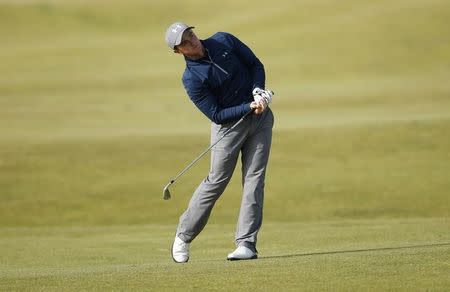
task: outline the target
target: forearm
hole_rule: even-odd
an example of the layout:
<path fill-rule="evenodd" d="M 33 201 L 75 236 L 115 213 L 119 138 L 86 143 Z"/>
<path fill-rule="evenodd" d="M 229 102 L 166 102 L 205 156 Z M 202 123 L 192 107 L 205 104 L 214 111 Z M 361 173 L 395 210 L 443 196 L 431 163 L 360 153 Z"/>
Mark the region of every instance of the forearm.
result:
<path fill-rule="evenodd" d="M 250 104 L 251 103 L 247 103 L 238 106 L 230 107 L 219 110 L 213 114 L 212 115 L 210 119 L 215 123 L 218 124 L 222 124 L 234 121 L 239 119 L 246 114 L 251 111 Z"/>
<path fill-rule="evenodd" d="M 249 69 L 250 69 L 250 73 L 253 79 L 253 88 L 259 87 L 260 88 L 265 88 L 265 70 L 263 64 L 256 57 L 256 59 L 253 64 L 252 63 Z"/>
<path fill-rule="evenodd" d="M 265 71 L 264 66 L 249 47 L 234 36 L 228 33 L 228 37 L 233 45 L 235 52 L 241 61 L 248 69 L 253 81 L 253 88 L 257 87 L 261 88 L 265 88 Z"/>

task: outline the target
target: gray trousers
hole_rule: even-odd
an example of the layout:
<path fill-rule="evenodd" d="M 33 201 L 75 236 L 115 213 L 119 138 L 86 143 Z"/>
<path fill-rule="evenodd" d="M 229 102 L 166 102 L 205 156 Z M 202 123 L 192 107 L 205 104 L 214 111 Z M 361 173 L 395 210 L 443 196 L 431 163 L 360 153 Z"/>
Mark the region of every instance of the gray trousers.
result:
<path fill-rule="evenodd" d="M 211 165 L 209 174 L 201 183 L 193 194 L 187 209 L 180 218 L 177 233 L 178 237 L 189 244 L 202 230 L 205 226 L 215 203 L 224 191 L 232 176 L 240 153 L 242 164 L 242 179 L 243 193 L 236 233 L 235 237 L 236 245 L 244 245 L 256 251 L 257 235 L 262 223 L 265 173 L 270 151 L 274 118 L 270 108 L 259 115 L 249 114 L 244 120 L 216 145 L 211 150 Z M 218 140 L 235 122 L 227 124 L 219 125 L 211 123 L 211 144 Z"/>

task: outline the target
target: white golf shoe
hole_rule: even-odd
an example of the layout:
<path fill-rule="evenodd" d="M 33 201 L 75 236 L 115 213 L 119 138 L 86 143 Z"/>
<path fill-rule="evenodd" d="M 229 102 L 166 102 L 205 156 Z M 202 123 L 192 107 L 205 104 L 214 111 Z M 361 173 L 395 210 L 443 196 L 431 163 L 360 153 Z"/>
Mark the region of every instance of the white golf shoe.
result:
<path fill-rule="evenodd" d="M 183 241 L 177 236 L 176 235 L 172 248 L 172 256 L 173 260 L 177 263 L 184 263 L 188 261 L 189 259 L 189 246 L 190 244 Z"/>
<path fill-rule="evenodd" d="M 251 249 L 245 246 L 238 246 L 235 251 L 231 252 L 233 253 L 228 254 L 227 259 L 231 261 L 234 260 L 243 260 L 256 259 L 257 257 L 257 253 L 252 251 Z"/>

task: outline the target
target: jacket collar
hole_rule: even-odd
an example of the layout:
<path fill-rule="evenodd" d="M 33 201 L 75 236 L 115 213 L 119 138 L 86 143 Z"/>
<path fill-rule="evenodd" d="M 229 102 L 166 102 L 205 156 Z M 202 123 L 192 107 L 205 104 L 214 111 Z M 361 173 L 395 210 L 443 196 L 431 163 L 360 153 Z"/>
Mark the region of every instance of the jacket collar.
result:
<path fill-rule="evenodd" d="M 210 56 L 209 50 L 211 49 L 207 47 L 209 47 L 204 40 L 200 40 L 203 46 L 205 51 L 205 55 L 201 58 L 196 60 L 188 58 L 189 57 L 184 56 L 185 61 L 188 66 L 197 65 L 204 63 L 204 62 L 209 60 L 209 54 Z"/>

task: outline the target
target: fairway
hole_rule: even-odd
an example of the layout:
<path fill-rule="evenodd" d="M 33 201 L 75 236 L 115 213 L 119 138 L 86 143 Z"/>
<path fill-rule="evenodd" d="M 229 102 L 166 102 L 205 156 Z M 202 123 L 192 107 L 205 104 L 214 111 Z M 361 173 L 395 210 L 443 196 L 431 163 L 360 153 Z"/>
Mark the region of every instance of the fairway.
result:
<path fill-rule="evenodd" d="M 411 219 L 407 220 L 344 220 L 315 223 L 270 223 L 265 226 L 261 236 L 264 243 L 259 253 L 264 254 L 256 261 L 226 262 L 226 254 L 233 245 L 233 225 L 211 225 L 192 247 L 191 263 L 175 265 L 167 258 L 172 238 L 171 226 L 165 225 L 122 226 L 106 227 L 30 228 L 2 229 L 0 247 L 4 253 L 2 263 L 14 263 L 0 269 L 3 288 L 27 289 L 31 286 L 59 290 L 69 287 L 75 290 L 88 289 L 134 290 L 138 289 L 153 290 L 176 289 L 193 291 L 199 289 L 233 291 L 243 289 L 270 290 L 274 289 L 295 290 L 424 290 L 432 286 L 434 290 L 445 290 L 449 285 L 448 272 L 450 265 L 450 240 L 441 234 L 448 232 L 449 219 Z M 22 250 L 17 250 L 17 245 L 23 246 Z"/>
<path fill-rule="evenodd" d="M 446 291 L 450 285 L 450 20 L 450 4 L 443 0 L 421 1 L 246 1 L 197 1 L 193 4 L 176 1 L 78 1 L 0 0 L 0 172 L 0 290 L 137 290 L 160 291 L 248 290 L 405 291 L 417 290 Z M 194 26 L 200 39 L 219 31 L 231 32 L 249 45 L 265 65 L 267 87 L 276 93 L 272 107 L 275 123 L 265 190 L 264 224 L 258 238 L 259 260 L 228 263 L 225 256 L 234 249 L 234 235 L 241 197 L 240 162 L 229 185 L 214 208 L 208 226 L 193 243 L 188 264 L 174 264 L 169 253 L 177 223 L 192 194 L 209 169 L 209 156 L 205 157 L 171 187 L 172 200 L 162 201 L 163 186 L 209 145 L 210 123 L 188 99 L 180 80 L 185 61 L 171 52 L 163 41 L 167 25 L 179 19 Z"/>

